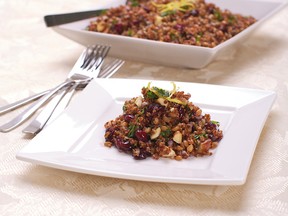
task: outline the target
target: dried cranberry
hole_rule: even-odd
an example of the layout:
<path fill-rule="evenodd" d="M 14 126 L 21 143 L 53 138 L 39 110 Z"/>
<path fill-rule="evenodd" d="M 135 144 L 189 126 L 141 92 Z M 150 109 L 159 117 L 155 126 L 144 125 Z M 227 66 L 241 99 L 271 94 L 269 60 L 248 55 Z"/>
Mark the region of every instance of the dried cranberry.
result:
<path fill-rule="evenodd" d="M 140 150 L 140 151 L 139 155 L 135 156 L 134 155 L 134 159 L 138 160 L 142 160 L 147 158 L 148 157 L 152 155 L 148 152 L 143 150 Z"/>
<path fill-rule="evenodd" d="M 137 21 L 133 21 L 133 25 L 135 26 L 139 26 L 140 22 L 140 20 L 135 20 Z"/>
<path fill-rule="evenodd" d="M 177 24 L 173 27 L 181 33 L 184 31 L 184 26 L 180 24 Z"/>
<path fill-rule="evenodd" d="M 143 160 L 147 158 L 148 157 L 144 154 L 140 153 L 138 156 L 134 156 L 134 159 L 139 160 Z"/>
<path fill-rule="evenodd" d="M 205 123 L 206 130 L 207 129 L 212 130 L 216 129 L 216 124 L 215 124 L 211 122 L 207 122 L 209 123 Z"/>
<path fill-rule="evenodd" d="M 208 14 L 214 14 L 215 10 L 213 6 L 209 6 L 207 9 Z"/>
<path fill-rule="evenodd" d="M 157 109 L 155 108 L 159 105 L 158 104 L 152 103 L 148 105 L 147 111 L 151 113 L 152 113 L 154 109 Z"/>
<path fill-rule="evenodd" d="M 130 114 L 126 114 L 124 117 L 124 120 L 127 122 L 129 122 L 135 118 L 135 116 Z"/>
<path fill-rule="evenodd" d="M 118 149 L 118 150 L 122 151 L 127 152 L 131 151 L 131 145 L 129 141 L 127 140 L 125 141 L 119 138 L 116 138 L 115 141 L 115 145 Z"/>
<path fill-rule="evenodd" d="M 193 16 L 198 16 L 199 15 L 199 11 L 196 9 L 192 10 L 191 10 L 190 14 Z"/>
<path fill-rule="evenodd" d="M 209 134 L 208 137 L 209 138 L 214 142 L 219 142 L 222 138 L 222 136 L 216 136 L 213 134 Z"/>
<path fill-rule="evenodd" d="M 115 31 L 119 34 L 122 34 L 124 30 L 123 24 L 119 23 L 115 24 L 114 27 Z"/>
<path fill-rule="evenodd" d="M 107 128 L 105 132 L 105 133 L 109 133 L 108 137 L 106 137 L 106 141 L 112 141 L 113 136 L 115 131 L 115 129 L 111 127 L 112 128 Z"/>
<path fill-rule="evenodd" d="M 147 111 L 151 113 L 153 116 L 153 114 L 156 115 L 163 113 L 165 109 L 164 106 L 159 105 L 161 104 L 155 103 L 151 103 L 153 104 L 149 104 Z"/>
<path fill-rule="evenodd" d="M 192 10 L 186 13 L 185 14 L 183 17 L 185 19 L 189 18 L 187 17 L 194 16 L 195 17 L 199 15 L 199 11 L 197 9 L 193 9 L 195 10 Z"/>
<path fill-rule="evenodd" d="M 135 134 L 136 137 L 139 141 L 146 142 L 149 140 L 148 135 L 147 133 L 141 130 L 137 130 Z"/>
<path fill-rule="evenodd" d="M 145 6 L 142 8 L 148 13 L 152 12 L 151 11 L 149 7 Z"/>
<path fill-rule="evenodd" d="M 222 24 L 219 26 L 219 30 L 220 30 L 224 33 L 228 31 L 228 29 L 227 25 Z"/>
<path fill-rule="evenodd" d="M 181 118 L 183 118 L 185 114 L 185 109 L 184 108 L 180 106 L 178 109 L 180 119 Z"/>

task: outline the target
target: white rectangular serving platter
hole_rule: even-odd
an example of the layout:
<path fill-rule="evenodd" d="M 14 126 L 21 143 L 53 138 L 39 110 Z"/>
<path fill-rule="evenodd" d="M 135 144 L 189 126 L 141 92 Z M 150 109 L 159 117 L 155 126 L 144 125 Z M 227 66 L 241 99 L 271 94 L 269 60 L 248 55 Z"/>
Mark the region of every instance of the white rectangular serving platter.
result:
<path fill-rule="evenodd" d="M 94 18 L 53 27 L 54 30 L 60 34 L 74 41 L 86 46 L 93 44 L 103 44 L 112 46 L 110 53 L 111 56 L 124 59 L 156 64 L 179 67 L 196 68 L 202 68 L 204 67 L 214 60 L 224 58 L 231 55 L 231 52 L 236 49 L 236 44 L 239 44 L 245 40 L 250 34 L 254 30 L 262 23 L 287 5 L 287 0 L 208 0 L 206 1 L 214 3 L 222 9 L 228 9 L 234 13 L 239 13 L 243 15 L 252 15 L 258 20 L 257 22 L 229 40 L 213 48 L 199 47 L 198 46 L 184 45 L 148 40 L 122 36 L 94 32 L 90 32 L 85 29 Z M 94 9 L 103 9 L 122 4 L 126 1 L 119 0 L 100 3 Z"/>
<path fill-rule="evenodd" d="M 91 82 L 77 97 L 59 117 L 33 139 L 30 143 L 17 153 L 17 159 L 54 168 L 101 176 L 134 180 L 157 182 L 192 184 L 215 185 L 240 185 L 245 183 L 253 155 L 264 124 L 276 97 L 275 92 L 260 90 L 192 83 L 176 82 L 180 90 L 192 95 L 190 100 L 201 108 L 204 113 L 209 113 L 212 119 L 220 122 L 220 127 L 223 131 L 224 136 L 219 145 L 213 152 L 212 156 L 194 158 L 179 161 L 163 158 L 156 160 L 149 158 L 141 161 L 135 160 L 129 155 L 120 152 L 115 148 L 104 147 L 105 122 L 115 118 L 122 113 L 122 107 L 125 100 L 141 95 L 141 88 L 148 85 L 149 80 L 105 79 L 98 79 Z M 166 81 L 153 81 L 152 85 L 168 89 L 172 88 L 171 83 Z"/>

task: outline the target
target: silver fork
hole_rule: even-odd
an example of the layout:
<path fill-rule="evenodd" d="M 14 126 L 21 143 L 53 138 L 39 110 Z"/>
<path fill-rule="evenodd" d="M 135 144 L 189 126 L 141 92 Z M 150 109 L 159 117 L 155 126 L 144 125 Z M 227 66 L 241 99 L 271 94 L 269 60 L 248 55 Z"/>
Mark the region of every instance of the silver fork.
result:
<path fill-rule="evenodd" d="M 103 66 L 98 75 L 98 78 L 108 78 L 112 76 L 124 63 L 124 60 L 118 59 L 113 59 L 113 60 L 109 62 L 104 65 Z M 51 116 L 48 118 L 52 117 L 53 120 L 56 117 L 66 108 L 69 103 L 71 98 L 72 98 L 74 90 L 73 87 L 75 88 L 75 86 L 72 86 L 68 91 L 65 96 L 64 99 L 61 100 L 60 104 L 56 105 L 56 111 L 53 111 L 52 116 Z M 51 119 L 47 120 L 50 121 L 50 120 Z M 77 91 L 77 88 L 76 89 Z"/>
<path fill-rule="evenodd" d="M 37 100 L 51 91 L 51 88 L 50 90 L 46 90 L 42 92 L 38 93 L 28 97 L 12 103 L 5 105 L 0 107 L 0 115 L 7 113 L 23 106 L 36 100 Z M 103 69 L 99 71 L 101 72 L 100 73 L 99 77 L 103 78 L 107 78 L 113 75 L 117 70 L 117 69 L 121 67 L 124 62 L 125 61 L 123 61 L 119 59 L 114 59 L 113 63 L 111 65 L 107 64 L 108 65 L 103 65 Z M 112 73 L 107 73 L 107 75 L 103 74 L 106 70 L 106 72 L 108 71 L 104 68 L 107 67 L 107 66 L 112 68 L 110 70 L 114 69 Z"/>
<path fill-rule="evenodd" d="M 41 107 L 50 100 L 53 95 L 63 88 L 70 86 L 74 84 L 81 84 L 86 82 L 91 79 L 93 74 L 90 70 L 97 68 L 95 66 L 100 66 L 108 53 L 111 47 L 99 45 L 96 45 L 91 47 L 87 47 L 82 53 L 74 66 L 65 81 L 53 89 L 47 94 L 38 101 L 33 104 L 25 110 L 19 115 L 4 125 L 0 126 L 0 132 L 8 132 L 12 130 L 20 125 L 29 118 Z"/>
<path fill-rule="evenodd" d="M 74 93 L 75 89 L 77 89 L 77 85 L 72 85 L 65 95 L 65 91 L 61 92 L 52 99 L 49 103 L 40 113 L 27 127 L 22 130 L 23 133 L 29 134 L 34 136 L 40 132 L 43 128 L 51 122 L 66 108 L 70 101 Z M 124 63 L 124 61 L 119 59 L 116 59 L 111 62 L 107 64 L 103 67 L 101 71 L 98 75 L 98 78 L 108 78 L 114 74 Z"/>

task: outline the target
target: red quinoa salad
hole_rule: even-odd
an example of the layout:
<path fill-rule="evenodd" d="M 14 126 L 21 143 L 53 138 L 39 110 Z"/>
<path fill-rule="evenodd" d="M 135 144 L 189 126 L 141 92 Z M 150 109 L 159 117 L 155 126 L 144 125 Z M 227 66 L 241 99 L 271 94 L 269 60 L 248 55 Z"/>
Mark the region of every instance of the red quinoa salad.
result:
<path fill-rule="evenodd" d="M 123 113 L 116 118 L 105 123 L 105 146 L 110 147 L 114 146 L 120 151 L 132 155 L 133 159 L 140 160 L 151 156 L 153 159 L 168 158 L 179 160 L 186 159 L 190 157 L 208 156 L 212 154 L 211 150 L 217 147 L 219 142 L 222 138 L 223 134 L 219 127 L 219 122 L 211 120 L 210 114 L 203 114 L 201 109 L 189 101 L 191 95 L 182 91 L 178 91 L 175 84 L 173 83 L 173 90 L 169 91 L 153 86 L 149 83 L 147 87 L 142 87 L 142 95 L 126 101 L 123 106 Z"/>
<path fill-rule="evenodd" d="M 145 39 L 182 44 L 199 46 L 212 48 L 236 35 L 257 21 L 251 16 L 243 16 L 239 14 L 235 14 L 226 9 L 221 9 L 212 3 L 207 3 L 203 0 L 129 0 L 127 5 L 123 5 L 109 9 L 90 23 L 86 30 L 104 33 L 113 34 Z"/>

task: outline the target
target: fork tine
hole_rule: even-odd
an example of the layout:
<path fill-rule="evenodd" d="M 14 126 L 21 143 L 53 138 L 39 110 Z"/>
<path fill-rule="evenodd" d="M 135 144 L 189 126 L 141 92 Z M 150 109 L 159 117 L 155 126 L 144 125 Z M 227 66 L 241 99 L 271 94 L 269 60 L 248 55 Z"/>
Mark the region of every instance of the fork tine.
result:
<path fill-rule="evenodd" d="M 96 68 L 94 69 L 96 69 L 101 65 L 102 65 L 103 62 L 110 50 L 110 46 L 103 46 L 100 53 L 99 54 L 97 58 L 98 59 L 100 59 L 100 61 L 96 62 L 97 64 L 96 63 Z M 99 56 L 100 54 L 100 58 Z"/>
<path fill-rule="evenodd" d="M 92 60 L 94 59 L 90 57 L 94 55 L 94 51 L 97 49 L 99 49 L 99 45 L 95 45 L 91 47 L 86 47 L 86 49 L 84 55 L 84 59 L 82 64 L 81 67 L 83 69 L 87 68 L 87 66 L 89 66 L 91 62 L 91 60 Z"/>
<path fill-rule="evenodd" d="M 91 51 L 88 56 L 86 61 L 85 68 L 83 69 L 90 70 L 93 66 L 95 70 L 96 69 L 101 65 L 104 59 L 107 55 L 110 49 L 110 46 L 98 45 L 97 46 L 93 46 L 91 49 Z"/>
<path fill-rule="evenodd" d="M 124 63 L 124 61 L 120 59 L 116 59 L 114 60 L 109 64 L 102 68 L 101 72 L 99 73 L 98 77 L 104 78 L 108 78 L 112 76 Z"/>
<path fill-rule="evenodd" d="M 89 65 L 92 58 L 91 57 L 92 53 L 93 54 L 92 50 L 93 51 L 92 49 L 96 49 L 97 47 L 97 50 L 99 45 L 94 45 L 91 50 L 91 47 L 87 47 L 85 51 L 84 52 L 84 57 L 83 62 L 81 66 L 82 69 L 87 67 L 87 65 Z"/>
<path fill-rule="evenodd" d="M 108 54 L 109 51 L 111 47 L 109 46 L 105 46 L 104 50 L 102 54 L 102 58 L 105 58 Z"/>
<path fill-rule="evenodd" d="M 83 62 L 81 66 L 82 69 L 86 69 L 89 65 L 91 68 L 91 66 L 94 62 L 95 58 L 99 57 L 98 56 L 99 50 L 101 50 L 103 46 L 101 45 L 92 45 L 94 46 L 90 46 L 86 47 L 86 50 L 85 50 Z"/>
<path fill-rule="evenodd" d="M 116 59 L 114 60 L 104 68 L 103 69 L 101 72 L 100 76 L 104 78 L 107 78 L 111 76 L 123 65 L 125 61 L 120 59 Z"/>

